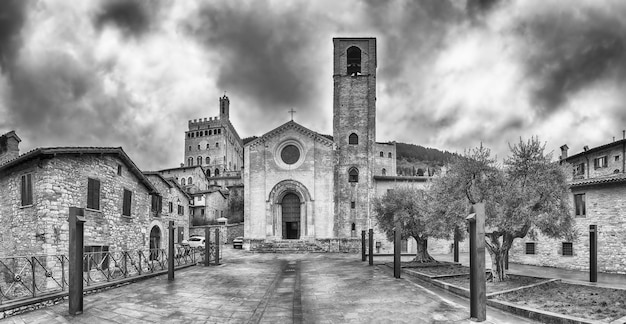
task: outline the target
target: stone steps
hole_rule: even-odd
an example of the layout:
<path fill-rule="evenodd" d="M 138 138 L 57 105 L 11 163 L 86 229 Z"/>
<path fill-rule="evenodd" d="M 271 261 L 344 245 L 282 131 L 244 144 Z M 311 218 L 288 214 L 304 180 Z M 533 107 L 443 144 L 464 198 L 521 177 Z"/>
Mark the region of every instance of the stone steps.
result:
<path fill-rule="evenodd" d="M 326 252 L 323 248 L 312 242 L 295 240 L 291 241 L 280 241 L 266 242 L 259 245 L 251 251 L 261 253 L 321 253 Z"/>

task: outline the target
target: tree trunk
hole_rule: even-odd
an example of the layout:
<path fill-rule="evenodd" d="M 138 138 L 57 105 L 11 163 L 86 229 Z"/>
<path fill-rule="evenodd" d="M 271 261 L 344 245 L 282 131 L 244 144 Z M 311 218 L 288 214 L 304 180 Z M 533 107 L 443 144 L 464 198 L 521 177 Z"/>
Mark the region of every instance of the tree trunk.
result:
<path fill-rule="evenodd" d="M 427 248 L 427 238 L 423 238 L 416 236 L 414 236 L 415 239 L 417 243 L 416 248 L 416 256 L 414 260 L 413 261 L 425 263 L 433 262 L 437 262 L 433 257 L 429 255 Z"/>
<path fill-rule="evenodd" d="M 488 250 L 490 254 L 492 262 L 492 267 L 491 271 L 492 277 L 493 282 L 498 282 L 505 281 L 508 277 L 506 273 L 505 264 L 505 260 L 507 251 L 501 248 L 494 251 Z"/>

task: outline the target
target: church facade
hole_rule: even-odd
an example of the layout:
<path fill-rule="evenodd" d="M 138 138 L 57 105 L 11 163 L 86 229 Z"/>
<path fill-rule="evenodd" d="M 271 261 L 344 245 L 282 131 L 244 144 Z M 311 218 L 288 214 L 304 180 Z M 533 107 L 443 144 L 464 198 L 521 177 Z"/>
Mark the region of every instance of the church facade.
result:
<path fill-rule="evenodd" d="M 354 251 L 360 249 L 361 231 L 377 227 L 370 207 L 372 199 L 394 187 L 397 180 L 396 171 L 396 142 L 384 143 L 376 142 L 376 73 L 377 63 L 375 38 L 334 38 L 333 73 L 334 88 L 333 109 L 333 136 L 322 135 L 292 120 L 270 131 L 244 146 L 244 171 L 243 175 L 245 203 L 244 210 L 245 223 L 244 232 L 245 248 L 254 250 L 266 243 L 287 240 L 298 240 L 320 245 L 327 251 Z M 376 231 L 377 241 L 387 241 L 382 234 Z M 412 182 L 405 185 L 414 186 L 416 182 Z"/>

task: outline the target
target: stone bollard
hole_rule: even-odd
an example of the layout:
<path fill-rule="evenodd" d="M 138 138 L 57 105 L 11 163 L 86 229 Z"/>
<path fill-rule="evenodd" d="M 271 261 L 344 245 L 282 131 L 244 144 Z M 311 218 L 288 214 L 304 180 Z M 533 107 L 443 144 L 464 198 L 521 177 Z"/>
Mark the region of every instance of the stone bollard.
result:
<path fill-rule="evenodd" d="M 174 260 L 175 256 L 174 249 L 174 221 L 169 221 L 169 227 L 168 248 L 168 280 L 173 282 L 174 278 Z"/>
<path fill-rule="evenodd" d="M 470 210 L 470 215 L 466 218 L 469 222 L 470 228 L 470 317 L 475 320 L 481 322 L 486 320 L 486 289 L 485 266 L 485 214 L 484 203 L 473 204 Z"/>
<path fill-rule="evenodd" d="M 83 257 L 84 235 L 84 224 L 86 221 L 84 217 L 84 209 L 74 207 L 70 207 L 68 220 L 69 224 L 69 314 L 76 315 L 83 313 Z"/>

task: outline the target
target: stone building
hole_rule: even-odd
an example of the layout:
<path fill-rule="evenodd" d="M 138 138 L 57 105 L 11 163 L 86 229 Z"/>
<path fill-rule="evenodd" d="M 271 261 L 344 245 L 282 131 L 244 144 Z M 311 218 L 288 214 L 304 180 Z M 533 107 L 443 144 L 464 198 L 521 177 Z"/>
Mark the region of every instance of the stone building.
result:
<path fill-rule="evenodd" d="M 0 165 L 0 221 L 3 225 L 0 229 L 0 253 L 4 255 L 63 254 L 68 253 L 68 207 L 85 208 L 85 251 L 144 249 L 149 247 L 151 224 L 155 217 L 150 213 L 152 197 L 161 197 L 159 191 L 137 167 L 121 148 L 97 147 L 64 147 L 38 148 L 21 156 L 17 145 L 0 154 L 0 159 L 9 154 L 16 157 Z"/>
<path fill-rule="evenodd" d="M 568 157 L 568 145 L 562 145 L 560 162 L 571 167 L 570 182 L 572 214 L 575 218 L 575 228 L 579 236 L 574 241 L 554 240 L 540 237 L 535 240 L 528 237 L 522 240 L 516 240 L 510 252 L 510 262 L 583 270 L 589 270 L 589 225 L 597 225 L 598 256 L 598 271 L 618 273 L 626 273 L 626 198 L 626 169 L 625 164 L 626 138 L 590 149 L 586 147 L 584 151 Z"/>
<path fill-rule="evenodd" d="M 161 176 L 167 179 L 171 178 L 177 181 L 180 187 L 189 193 L 193 193 L 209 189 L 210 183 L 205 174 L 205 169 L 201 166 L 181 166 L 181 167 L 165 169 L 157 171 Z"/>
<path fill-rule="evenodd" d="M 370 206 L 373 198 L 401 185 L 422 187 L 426 179 L 405 181 L 396 176 L 396 142 L 376 142 L 376 71 L 377 63 L 375 38 L 334 38 L 333 74 L 334 86 L 333 115 L 333 136 L 322 135 L 292 120 L 247 143 L 244 147 L 244 235 L 246 248 L 254 250 L 266 247 L 273 242 L 288 240 L 294 245 L 301 243 L 316 244 L 328 251 L 356 251 L 360 249 L 360 231 L 376 227 Z M 384 236 L 376 230 L 375 240 L 385 247 L 390 244 Z"/>
<path fill-rule="evenodd" d="M 228 205 L 228 201 L 229 191 L 224 189 L 212 188 L 212 189 L 195 193 L 191 195 L 193 200 L 191 211 L 192 220 L 191 225 L 196 226 L 212 224 L 217 224 L 217 219 L 226 216 Z"/>
<path fill-rule="evenodd" d="M 243 165 L 243 146 L 242 141 L 229 119 L 229 109 L 230 102 L 228 97 L 225 95 L 219 99 L 219 116 L 201 119 L 188 120 L 188 130 L 185 134 L 185 166 L 203 166 L 207 177 L 218 176 L 227 171 L 239 171 Z"/>
<path fill-rule="evenodd" d="M 175 227 L 175 235 L 174 242 L 180 243 L 189 238 L 190 214 L 190 204 L 191 196 L 179 186 L 177 181 L 173 179 L 166 179 L 157 172 L 144 172 L 144 174 L 157 190 L 160 194 L 160 196 L 153 195 L 151 201 L 150 222 L 149 226 L 150 248 L 158 248 L 167 246 L 167 241 L 161 239 L 167 237 L 169 221 L 174 221 Z"/>

